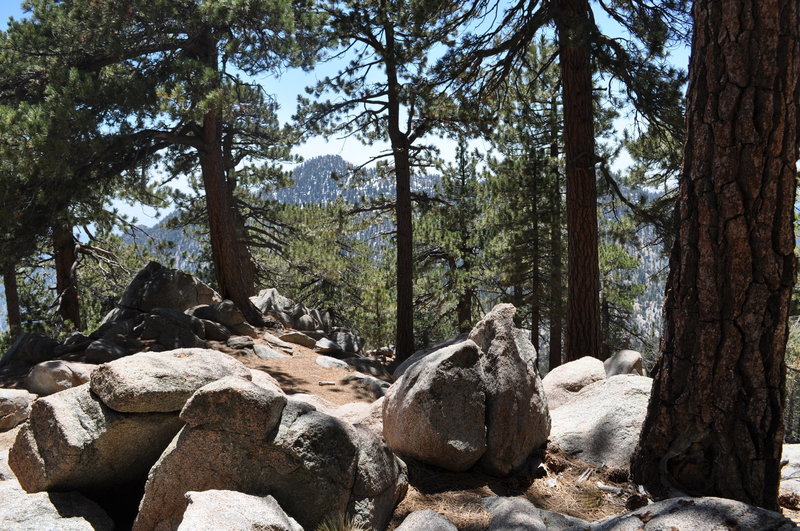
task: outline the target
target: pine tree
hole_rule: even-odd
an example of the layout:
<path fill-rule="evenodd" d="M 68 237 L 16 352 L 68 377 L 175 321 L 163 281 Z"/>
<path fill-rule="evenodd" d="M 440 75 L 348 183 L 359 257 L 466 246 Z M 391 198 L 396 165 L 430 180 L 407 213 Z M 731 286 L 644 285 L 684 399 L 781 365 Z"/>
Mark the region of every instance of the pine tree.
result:
<path fill-rule="evenodd" d="M 631 467 L 634 479 L 661 497 L 676 489 L 689 494 L 727 497 L 776 510 L 782 446 L 787 321 L 796 268 L 793 222 L 798 152 L 798 108 L 800 104 L 800 10 L 796 1 L 756 2 L 717 2 L 697 0 L 692 11 L 695 20 L 687 111 L 687 137 L 680 180 L 676 222 L 678 228 L 670 259 L 663 340 L 646 419 Z"/>
<path fill-rule="evenodd" d="M 263 156 L 275 142 L 270 114 L 260 91 L 243 76 L 271 72 L 285 64 L 307 63 L 311 52 L 310 34 L 301 32 L 316 14 L 301 2 L 236 1 L 232 2 L 146 0 L 133 7 L 125 0 L 98 3 L 85 0 L 66 3 L 50 0 L 35 3 L 30 17 L 9 27 L 9 48 L 19 56 L 42 58 L 32 71 L 14 72 L 0 84 L 0 91 L 12 97 L 36 98 L 51 91 L 74 91 L 72 100 L 77 105 L 85 101 L 102 120 L 99 131 L 109 144 L 116 142 L 115 164 L 132 157 L 140 162 L 166 148 L 166 168 L 178 174 L 198 167 L 202 176 L 215 272 L 220 291 L 240 306 L 250 321 L 257 323 L 262 319 L 249 300 L 256 272 L 248 250 L 233 195 L 238 163 Z"/>
<path fill-rule="evenodd" d="M 330 18 L 330 33 L 336 36 L 344 51 L 332 52 L 350 61 L 337 75 L 325 79 L 308 90 L 318 101 L 303 100 L 298 117 L 301 123 L 320 133 L 354 135 L 366 143 L 388 139 L 392 151 L 384 155 L 391 160 L 390 170 L 396 184 L 393 205 L 395 216 L 397 323 L 396 351 L 398 360 L 406 359 L 415 349 L 413 322 L 413 221 L 411 184 L 414 168 L 424 163 L 426 148 L 420 144 L 421 139 L 450 118 L 449 100 L 430 79 L 429 55 L 438 46 L 451 44 L 456 31 L 473 15 L 469 5 L 452 2 L 404 2 L 393 0 L 372 0 L 365 2 L 348 1 L 323 3 L 322 7 Z M 338 94 L 335 100 L 319 101 L 329 91 Z"/>

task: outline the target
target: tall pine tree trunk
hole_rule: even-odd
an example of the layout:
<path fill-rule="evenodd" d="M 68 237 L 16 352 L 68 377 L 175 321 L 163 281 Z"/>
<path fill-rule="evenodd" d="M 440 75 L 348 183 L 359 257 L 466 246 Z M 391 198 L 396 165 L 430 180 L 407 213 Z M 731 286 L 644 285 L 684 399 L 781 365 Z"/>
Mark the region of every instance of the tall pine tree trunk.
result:
<path fill-rule="evenodd" d="M 413 228 L 411 188 L 411 170 L 410 147 L 408 136 L 401 131 L 400 100 L 399 92 L 401 88 L 394 59 L 395 55 L 394 25 L 387 17 L 384 27 L 386 34 L 386 54 L 385 59 L 387 82 L 387 108 L 388 134 L 393 152 L 396 190 L 395 201 L 396 231 L 396 287 L 397 291 L 396 320 L 396 362 L 403 361 L 413 354 L 415 345 L 414 336 L 413 283 Z"/>
<path fill-rule="evenodd" d="M 18 336 L 21 331 L 21 326 L 22 322 L 21 315 L 15 266 L 11 265 L 7 265 L 2 272 L 3 276 L 7 313 L 7 318 L 10 332 L 13 338 Z"/>
<path fill-rule="evenodd" d="M 561 205 L 562 203 L 561 182 L 557 159 L 559 154 L 558 135 L 557 103 L 556 98 L 552 96 L 550 111 L 551 138 L 550 157 L 552 168 L 552 188 L 550 194 L 551 211 L 550 228 L 551 262 L 550 267 L 549 306 L 550 306 L 549 321 L 549 371 L 561 364 L 562 359 L 563 311 L 563 271 L 562 258 L 563 254 L 561 233 L 562 229 Z"/>
<path fill-rule="evenodd" d="M 531 195 L 532 214 L 531 253 L 531 294 L 530 298 L 531 312 L 531 342 L 538 353 L 540 347 L 539 338 L 539 330 L 541 319 L 541 303 L 540 258 L 540 245 L 539 220 L 538 169 L 535 165 L 531 169 L 533 186 L 530 191 Z M 537 157 L 533 153 L 532 157 Z"/>
<path fill-rule="evenodd" d="M 565 361 L 572 361 L 584 356 L 601 357 L 600 331 L 598 239 L 597 216 L 597 187 L 594 166 L 595 160 L 592 97 L 592 72 L 588 34 L 591 13 L 588 0 L 557 0 L 557 25 L 565 125 L 564 136 L 566 169 L 568 250 L 568 276 L 567 327 Z"/>
<path fill-rule="evenodd" d="M 58 311 L 65 324 L 69 322 L 76 329 L 81 329 L 80 305 L 78 297 L 76 277 L 76 243 L 72 231 L 72 227 L 66 224 L 56 223 L 52 229 L 57 292 L 58 296 Z"/>
<path fill-rule="evenodd" d="M 255 266 L 243 240 L 243 235 L 236 227 L 241 224 L 234 209 L 233 197 L 227 181 L 220 139 L 220 116 L 218 111 L 209 111 L 204 118 L 203 129 L 203 146 L 199 151 L 199 156 L 205 193 L 212 256 L 218 287 L 222 296 L 234 302 L 252 325 L 263 325 L 263 316 L 248 298 L 254 293 Z"/>
<path fill-rule="evenodd" d="M 670 259 L 663 340 L 647 417 L 632 464 L 634 479 L 661 497 L 675 489 L 694 495 L 722 496 L 776 510 L 782 445 L 785 371 L 784 355 L 788 332 L 788 314 L 795 269 L 793 219 L 798 138 L 798 111 L 800 67 L 800 17 L 797 0 L 720 2 L 696 0 L 693 9 L 695 23 L 687 114 L 688 131 L 679 190 L 678 231 Z"/>

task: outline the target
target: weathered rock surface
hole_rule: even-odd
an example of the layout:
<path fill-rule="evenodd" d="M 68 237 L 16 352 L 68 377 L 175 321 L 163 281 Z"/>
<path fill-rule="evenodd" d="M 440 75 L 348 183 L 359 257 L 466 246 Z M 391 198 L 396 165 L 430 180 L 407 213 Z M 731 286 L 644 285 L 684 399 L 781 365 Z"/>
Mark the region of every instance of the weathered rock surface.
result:
<path fill-rule="evenodd" d="M 563 364 L 555 368 L 542 379 L 544 391 L 547 397 L 548 405 L 551 411 L 570 401 L 579 391 L 588 385 L 606 378 L 605 368 L 603 362 L 595 357 L 586 356 L 577 360 Z"/>
<path fill-rule="evenodd" d="M 37 397 L 25 390 L 11 389 L 0 389 L 0 431 L 8 430 L 25 421 L 29 417 L 32 403 Z"/>
<path fill-rule="evenodd" d="M 350 358 L 345 358 L 344 361 L 359 372 L 377 377 L 392 379 L 390 374 L 382 363 L 377 360 L 369 358 L 352 357 Z"/>
<path fill-rule="evenodd" d="M 288 354 L 282 353 L 267 346 L 258 344 L 254 344 L 253 348 L 254 354 L 261 359 L 266 360 L 286 358 L 290 357 Z"/>
<path fill-rule="evenodd" d="M 638 441 L 650 396 L 652 379 L 635 375 L 619 375 L 590 384 L 579 391 L 570 401 L 551 412 L 552 428 L 550 435 L 551 442 L 569 453 L 591 463 L 624 468 L 628 468 L 631 456 Z"/>
<path fill-rule="evenodd" d="M 77 492 L 45 492 L 30 494 L 23 491 L 14 479 L 0 481 L 0 529 L 8 531 L 40 531 L 47 530 L 70 531 L 111 531 L 115 527 L 113 521 L 98 505 Z"/>
<path fill-rule="evenodd" d="M 280 389 L 267 388 L 240 377 L 228 377 L 205 385 L 192 395 L 181 412 L 181 418 L 189 427 L 216 430 L 238 431 L 245 435 L 252 434 L 262 436 L 274 428 L 280 420 L 281 414 L 287 402 L 287 398 Z"/>
<path fill-rule="evenodd" d="M 31 409 L 30 420 L 19 432 L 9 455 L 9 463 L 23 488 L 29 492 L 48 490 L 75 490 L 113 486 L 143 479 L 152 465 L 180 428 L 181 422 L 174 413 L 128 414 L 116 412 L 108 407 L 84 384 L 35 401 Z"/>
<path fill-rule="evenodd" d="M 420 510 L 410 513 L 396 529 L 396 531 L 457 531 L 456 526 L 451 523 L 448 519 L 432 510 Z"/>
<path fill-rule="evenodd" d="M 151 262 L 140 270 L 122 294 L 117 306 L 122 310 L 129 309 L 140 312 L 149 313 L 155 308 L 163 308 L 175 310 L 182 312 L 194 306 L 216 304 L 222 300 L 219 294 L 195 277 L 185 272 L 167 268 L 155 262 Z M 117 320 L 112 317 L 105 320 Z"/>
<path fill-rule="evenodd" d="M 168 349 L 185 348 L 205 348 L 209 347 L 204 339 L 205 335 L 205 327 L 200 319 L 171 309 L 163 308 L 155 308 L 145 318 L 142 324 L 136 327 L 133 331 L 143 340 L 154 340 L 159 344 Z"/>
<path fill-rule="evenodd" d="M 239 349 L 252 348 L 254 344 L 253 338 L 246 336 L 233 336 L 228 339 L 226 343 L 228 347 L 235 349 Z"/>
<path fill-rule="evenodd" d="M 329 339 L 325 338 L 320 338 L 314 345 L 314 349 L 319 353 L 327 355 L 340 356 L 344 355 L 344 350 L 340 345 L 333 341 Z"/>
<path fill-rule="evenodd" d="M 281 335 L 280 339 L 285 342 L 297 344 L 309 348 L 313 348 L 315 345 L 317 341 L 301 332 L 295 331 L 291 331 Z"/>
<path fill-rule="evenodd" d="M 609 377 L 621 374 L 633 374 L 644 375 L 643 362 L 641 353 L 631 350 L 620 350 L 604 361 L 604 365 L 606 376 Z"/>
<path fill-rule="evenodd" d="M 468 334 L 465 333 L 451 339 L 446 340 L 421 350 L 415 352 L 407 359 L 398 365 L 392 374 L 395 380 L 399 379 L 409 368 L 427 356 L 444 348 L 464 342 L 468 338 Z M 387 347 L 387 353 L 392 354 L 394 353 L 393 349 Z"/>
<path fill-rule="evenodd" d="M 358 390 L 360 395 L 370 397 L 373 401 L 383 397 L 390 386 L 389 382 L 384 381 L 372 376 L 363 374 L 358 372 L 355 372 L 344 377 L 340 381 L 342 384 L 350 386 Z"/>
<path fill-rule="evenodd" d="M 223 325 L 231 329 L 241 324 L 246 322 L 246 318 L 239 308 L 231 301 L 227 299 L 215 304 L 199 306 L 192 309 L 191 312 L 195 317 L 215 322 Z"/>
<path fill-rule="evenodd" d="M 512 530 L 527 531 L 539 530 L 544 531 L 588 531 L 591 527 L 590 523 L 578 518 L 553 512 L 538 508 L 525 498 L 517 497 L 487 497 L 482 500 L 482 504 L 486 507 L 492 517 L 489 530 L 496 531 L 508 531 Z"/>
<path fill-rule="evenodd" d="M 128 345 L 107 339 L 98 339 L 90 343 L 85 352 L 85 358 L 87 362 L 94 364 L 104 363 L 116 360 L 125 357 L 139 349 L 137 348 L 130 348 Z"/>
<path fill-rule="evenodd" d="M 273 347 L 282 350 L 286 351 L 291 354 L 293 349 L 293 345 L 292 344 L 282 340 L 276 336 L 266 331 L 263 335 L 263 339 L 269 343 Z"/>
<path fill-rule="evenodd" d="M 33 393 L 44 396 L 52 394 L 63 390 L 81 385 L 88 382 L 91 371 L 95 369 L 96 365 L 84 363 L 60 360 L 52 360 L 36 364 L 28 373 L 25 380 L 25 387 Z"/>
<path fill-rule="evenodd" d="M 780 489 L 800 494 L 800 444 L 783 444 L 782 459 L 781 478 Z"/>
<path fill-rule="evenodd" d="M 8 351 L 5 352 L 0 359 L 0 367 L 27 367 L 32 366 L 38 363 L 52 359 L 55 355 L 55 350 L 58 345 L 58 341 L 38 334 L 25 333 L 21 333 Z"/>
<path fill-rule="evenodd" d="M 187 492 L 188 505 L 177 531 L 304 531 L 297 521 L 287 515 L 272 496 L 259 497 L 228 490 L 210 490 L 202 492 Z"/>
<path fill-rule="evenodd" d="M 307 529 L 312 529 L 329 515 L 349 513 L 357 524 L 382 529 L 388 521 L 395 506 L 404 495 L 407 485 L 404 466 L 375 435 L 316 411 L 310 406 L 289 400 L 281 411 L 279 423 L 272 429 L 259 432 L 239 425 L 245 419 L 232 419 L 208 429 L 203 425 L 187 425 L 173 441 L 150 472 L 138 517 L 134 525 L 134 530 L 167 529 L 177 527 L 186 506 L 185 492 L 214 489 L 230 490 L 257 495 L 269 492 L 286 512 Z M 251 399 L 232 386 L 220 412 L 214 412 L 214 400 L 201 404 L 190 401 L 180 416 L 187 418 L 222 418 L 227 410 L 245 406 Z M 268 407 L 277 410 L 281 402 L 273 400 Z"/>
<path fill-rule="evenodd" d="M 345 370 L 349 370 L 350 366 L 344 361 L 330 356 L 321 355 L 316 357 L 315 362 L 318 365 L 328 368 L 337 368 Z"/>
<path fill-rule="evenodd" d="M 144 352 L 99 366 L 92 374 L 90 381 L 91 388 L 107 406 L 117 411 L 130 413 L 179 411 L 194 392 L 204 385 L 227 376 L 237 376 L 247 379 L 251 378 L 249 369 L 233 358 L 218 351 L 206 349 L 178 349 L 165 352 Z"/>
<path fill-rule="evenodd" d="M 402 456 L 406 456 L 453 471 L 464 471 L 472 467 L 486 452 L 486 396 L 480 372 L 480 349 L 473 341 L 467 340 L 426 356 L 410 367 L 400 379 L 386 393 L 383 409 L 384 438 L 391 449 Z"/>
<path fill-rule="evenodd" d="M 630 513 L 606 519 L 592 525 L 592 531 L 653 531 L 670 530 L 691 531 L 729 531 L 733 529 L 759 531 L 786 531 L 798 529 L 794 523 L 780 514 L 733 500 L 712 497 L 696 498 L 683 497 L 665 500 L 648 505 Z"/>
<path fill-rule="evenodd" d="M 282 295 L 274 288 L 268 288 L 260 291 L 258 295 L 250 298 L 254 305 L 263 313 L 284 311 L 291 308 L 294 304 L 292 300 Z"/>
<path fill-rule="evenodd" d="M 481 370 L 486 396 L 486 407 L 487 445 L 485 454 L 481 457 L 480 465 L 486 472 L 496 475 L 507 475 L 523 466 L 529 457 L 546 443 L 550 427 L 550 416 L 537 366 L 537 354 L 526 333 L 514 327 L 513 318 L 517 309 L 511 304 L 496 305 L 470 332 L 469 339 L 475 342 L 484 354 L 480 358 Z"/>
<path fill-rule="evenodd" d="M 203 319 L 200 319 L 204 327 L 204 334 L 206 339 L 217 341 L 227 341 L 231 336 L 231 331 L 223 325 L 215 322 Z"/>
<path fill-rule="evenodd" d="M 334 409 L 329 414 L 349 423 L 360 426 L 382 437 L 383 431 L 383 403 L 386 398 L 382 397 L 372 403 L 360 402 L 352 402 L 338 407 Z"/>

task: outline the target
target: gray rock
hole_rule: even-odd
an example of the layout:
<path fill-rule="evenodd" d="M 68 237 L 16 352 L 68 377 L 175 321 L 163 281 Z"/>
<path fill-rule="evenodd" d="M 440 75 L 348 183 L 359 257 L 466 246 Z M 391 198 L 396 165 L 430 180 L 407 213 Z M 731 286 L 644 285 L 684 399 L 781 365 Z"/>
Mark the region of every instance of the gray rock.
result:
<path fill-rule="evenodd" d="M 781 482 L 780 485 L 781 490 L 786 490 L 800 495 L 800 444 L 784 444 L 782 454 Z"/>
<path fill-rule="evenodd" d="M 650 396 L 652 382 L 650 378 L 634 375 L 619 375 L 590 384 L 579 391 L 570 401 L 551 412 L 552 423 L 551 442 L 569 453 L 591 463 L 624 468 L 628 468 L 631 456 L 638 441 Z"/>
<path fill-rule="evenodd" d="M 155 308 L 166 308 L 182 312 L 194 306 L 215 304 L 221 301 L 221 297 L 213 290 L 195 277 L 182 271 L 166 268 L 155 262 L 151 262 L 140 270 L 122 294 L 117 306 L 123 310 L 130 309 L 140 312 L 149 313 Z"/>
<path fill-rule="evenodd" d="M 23 491 L 14 479 L 0 482 L 0 529 L 8 531 L 40 531 L 47 530 L 70 531 L 112 531 L 115 527 L 113 521 L 98 505 L 77 492 L 45 492 L 30 494 Z"/>
<path fill-rule="evenodd" d="M 181 411 L 180 417 L 189 427 L 213 430 L 238 431 L 245 435 L 262 436 L 270 432 L 278 423 L 287 401 L 286 397 L 280 389 L 271 389 L 260 386 L 248 380 L 238 377 L 227 377 L 201 387 L 191 397 Z"/>
<path fill-rule="evenodd" d="M 487 428 L 486 451 L 480 462 L 481 467 L 490 474 L 504 476 L 521 468 L 530 456 L 546 444 L 550 428 L 550 416 L 541 380 L 538 373 L 536 352 L 526 333 L 514 327 L 513 318 L 517 309 L 511 304 L 501 304 L 494 307 L 470 332 L 469 338 L 476 343 L 483 353 L 480 359 L 481 371 L 486 397 L 486 424 Z"/>
<path fill-rule="evenodd" d="M 490 498 L 485 498 L 481 501 L 491 515 L 491 523 L 486 531 L 547 531 L 547 527 L 538 516 L 535 511 L 536 507 L 529 501 L 523 498 L 505 498 L 494 497 Z"/>
<path fill-rule="evenodd" d="M 370 358 L 357 358 L 345 358 L 344 361 L 349 365 L 358 371 L 367 374 L 378 377 L 391 378 L 390 374 L 383 364 L 377 360 Z"/>
<path fill-rule="evenodd" d="M 591 524 L 584 520 L 574 517 L 552 512 L 538 508 L 525 498 L 517 497 L 488 497 L 482 499 L 482 503 L 493 517 L 488 530 L 510 530 L 577 531 L 589 531 Z"/>
<path fill-rule="evenodd" d="M 592 531 L 657 531 L 675 529 L 682 531 L 729 531 L 733 529 L 753 531 L 790 531 L 798 528 L 793 522 L 780 514 L 733 500 L 712 497 L 694 498 L 684 497 L 668 499 L 651 504 L 626 514 L 605 519 L 592 525 Z"/>
<path fill-rule="evenodd" d="M 464 471 L 472 467 L 486 451 L 485 392 L 480 373 L 480 349 L 472 340 L 447 347 L 425 357 L 409 368 L 401 378 L 390 387 L 385 397 L 383 412 L 383 436 L 390 448 L 401 456 L 406 456 L 453 471 Z"/>
<path fill-rule="evenodd" d="M 246 336 L 234 336 L 229 338 L 226 343 L 228 347 L 235 349 L 242 349 L 249 348 L 253 347 L 254 343 L 253 338 Z"/>
<path fill-rule="evenodd" d="M 290 309 L 294 306 L 294 302 L 290 299 L 281 295 L 275 288 L 268 288 L 260 291 L 258 295 L 250 298 L 253 303 L 262 313 L 282 311 Z"/>
<path fill-rule="evenodd" d="M 191 395 L 204 385 L 227 376 L 236 376 L 250 380 L 250 370 L 233 358 L 221 352 L 207 349 L 178 349 L 161 353 L 145 352 L 99 366 L 91 375 L 90 382 L 91 388 L 108 407 L 116 411 L 132 413 L 180 411 Z"/>
<path fill-rule="evenodd" d="M 32 403 L 37 397 L 25 390 L 13 389 L 0 389 L 0 431 L 8 430 L 25 421 L 29 417 Z"/>
<path fill-rule="evenodd" d="M 232 332 L 237 335 L 242 336 L 246 336 L 254 339 L 259 336 L 259 331 L 255 327 L 245 321 L 244 323 L 240 323 L 231 327 Z"/>
<path fill-rule="evenodd" d="M 84 350 L 92 340 L 91 338 L 79 332 L 73 332 L 63 340 L 61 344 L 57 346 L 54 352 L 55 356 L 62 356 L 62 355 L 78 351 Z"/>
<path fill-rule="evenodd" d="M 315 363 L 323 367 L 330 368 L 338 368 L 346 370 L 350 370 L 350 366 L 344 361 L 336 358 L 321 355 L 316 357 Z"/>
<path fill-rule="evenodd" d="M 203 325 L 205 338 L 208 340 L 221 341 L 227 341 L 231 336 L 231 331 L 223 325 L 209 320 L 200 319 Z"/>
<path fill-rule="evenodd" d="M 543 387 L 547 397 L 548 405 L 551 411 L 570 401 L 582 389 L 588 385 L 606 378 L 606 374 L 603 362 L 596 358 L 588 356 L 564 364 L 555 368 L 546 375 L 543 380 Z"/>
<path fill-rule="evenodd" d="M 363 339 L 360 337 L 347 330 L 337 329 L 330 334 L 330 338 L 340 346 L 347 354 L 356 354 L 360 352 L 363 346 Z"/>
<path fill-rule="evenodd" d="M 187 348 L 207 348 L 208 344 L 204 341 L 205 327 L 200 319 L 177 311 L 163 308 L 156 308 L 146 317 L 143 323 L 134 329 L 141 340 L 156 340 L 159 344 L 168 349 Z"/>
<path fill-rule="evenodd" d="M 41 362 L 52 359 L 55 355 L 55 351 L 58 345 L 58 341 L 38 334 L 21 333 L 8 351 L 5 352 L 0 360 L 0 367 L 29 367 Z"/>
<path fill-rule="evenodd" d="M 313 339 L 306 335 L 301 332 L 295 331 L 290 331 L 292 332 L 285 333 L 280 336 L 280 339 L 285 342 L 297 344 L 303 346 L 307 348 L 313 348 L 317 342 Z"/>
<path fill-rule="evenodd" d="M 101 489 L 143 480 L 151 466 L 181 427 L 181 422 L 175 413 L 129 414 L 119 413 L 105 406 L 97 396 L 90 392 L 88 383 L 37 400 L 33 403 L 29 421 L 19 432 L 9 454 L 9 464 L 25 491 Z"/>
<path fill-rule="evenodd" d="M 350 514 L 356 523 L 381 529 L 387 524 L 396 505 L 405 494 L 407 483 L 404 465 L 394 457 L 377 436 L 316 411 L 312 407 L 289 400 L 282 413 L 279 425 L 269 433 L 247 433 L 233 422 L 211 429 L 187 425 L 170 445 L 150 472 L 134 530 L 172 528 L 178 525 L 186 505 L 185 492 L 214 489 L 233 490 L 249 494 L 270 493 L 285 511 L 307 529 L 312 529 L 331 514 Z M 226 407 L 236 409 L 236 391 L 232 391 Z M 222 416 L 208 410 L 208 416 Z"/>
<path fill-rule="evenodd" d="M 297 521 L 287 515 L 272 496 L 255 496 L 228 490 L 209 490 L 201 492 L 186 492 L 188 504 L 178 531 L 304 531 Z"/>
<path fill-rule="evenodd" d="M 266 360 L 286 358 L 291 357 L 287 354 L 281 353 L 267 346 L 258 344 L 254 344 L 253 348 L 255 355 L 261 359 Z"/>
<path fill-rule="evenodd" d="M 191 312 L 195 317 L 215 322 L 223 325 L 228 328 L 232 328 L 247 321 L 240 309 L 231 301 L 227 299 L 212 305 L 204 305 L 192 308 Z"/>
<path fill-rule="evenodd" d="M 351 424 L 365 428 L 382 437 L 383 431 L 383 403 L 386 398 L 383 397 L 371 403 L 361 402 L 353 402 L 336 407 L 331 410 L 329 414 Z"/>
<path fill-rule="evenodd" d="M 44 396 L 83 384 L 88 382 L 91 371 L 95 369 L 97 365 L 59 360 L 51 360 L 35 365 L 28 373 L 25 380 L 25 387 L 33 393 Z"/>
<path fill-rule="evenodd" d="M 344 354 L 344 352 L 341 346 L 327 338 L 323 338 L 316 341 L 314 348 L 316 351 L 322 354 L 329 355 L 340 356 Z"/>
<path fill-rule="evenodd" d="M 376 400 L 384 396 L 390 386 L 389 382 L 384 381 L 374 377 L 357 372 L 346 376 L 340 380 L 341 384 L 352 386 L 358 389 L 360 394 L 370 396 L 372 400 Z"/>
<path fill-rule="evenodd" d="M 642 355 L 639 352 L 631 350 L 620 350 L 604 361 L 604 366 L 606 377 L 609 377 L 621 374 L 631 374 L 644 375 Z"/>
<path fill-rule="evenodd" d="M 276 379 L 266 372 L 256 369 L 250 369 L 252 382 L 257 385 L 266 389 L 278 392 L 282 392 L 280 384 Z"/>
<path fill-rule="evenodd" d="M 395 380 L 399 379 L 410 367 L 429 355 L 450 346 L 462 343 L 468 338 L 468 334 L 464 333 L 454 338 L 443 341 L 432 346 L 415 352 L 407 359 L 397 366 L 392 374 Z M 394 349 L 390 347 L 383 347 L 387 355 L 394 355 Z"/>
<path fill-rule="evenodd" d="M 451 523 L 448 519 L 438 513 L 428 509 L 411 512 L 396 529 L 396 531 L 457 531 L 456 526 Z"/>
<path fill-rule="evenodd" d="M 286 352 L 291 353 L 293 349 L 293 345 L 292 344 L 282 340 L 272 334 L 265 332 L 263 335 L 263 339 L 269 343 L 272 347 L 283 350 L 288 351 Z"/>
<path fill-rule="evenodd" d="M 133 353 L 130 346 L 107 339 L 97 339 L 88 346 L 85 352 L 85 358 L 87 362 L 95 364 L 110 362 L 127 356 Z"/>
<path fill-rule="evenodd" d="M 105 339 L 118 342 L 122 342 L 127 337 L 133 335 L 135 328 L 144 321 L 146 314 L 136 311 L 132 311 L 135 315 L 128 318 L 104 322 L 94 331 L 89 335 L 90 339 Z"/>
<path fill-rule="evenodd" d="M 301 315 L 295 318 L 293 318 L 292 327 L 297 330 L 304 331 L 313 331 L 317 329 L 319 324 L 312 316 L 307 314 L 305 315 Z"/>

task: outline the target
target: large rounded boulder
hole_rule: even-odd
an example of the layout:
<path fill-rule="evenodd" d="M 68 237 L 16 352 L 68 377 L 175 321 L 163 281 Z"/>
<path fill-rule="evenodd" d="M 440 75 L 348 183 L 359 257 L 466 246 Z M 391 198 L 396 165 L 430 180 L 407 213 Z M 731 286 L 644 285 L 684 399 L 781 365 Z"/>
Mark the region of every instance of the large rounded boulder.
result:
<path fill-rule="evenodd" d="M 187 504 L 185 494 L 190 491 L 231 490 L 257 496 L 271 495 L 287 513 L 306 529 L 313 529 L 327 518 L 347 514 L 358 524 L 371 528 L 385 528 L 395 506 L 404 497 L 407 486 L 405 467 L 374 434 L 317 411 L 311 406 L 286 398 L 275 388 L 259 386 L 243 379 L 230 378 L 201 388 L 188 402 L 180 414 L 186 425 L 168 447 L 150 471 L 140 509 L 134 525 L 134 530 L 175 529 L 179 524 Z"/>
<path fill-rule="evenodd" d="M 500 476 L 508 475 L 522 468 L 529 458 L 546 443 L 550 427 L 549 411 L 538 372 L 536 351 L 524 332 L 514 327 L 513 318 L 516 310 L 510 303 L 497 306 L 478 323 L 465 341 L 447 346 L 437 351 L 418 355 L 413 362 L 405 366 L 402 375 L 387 392 L 383 410 L 384 436 L 390 447 L 400 455 L 409 457 L 453 471 L 464 471 L 478 463 L 485 472 Z"/>

